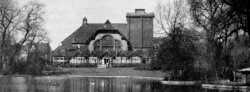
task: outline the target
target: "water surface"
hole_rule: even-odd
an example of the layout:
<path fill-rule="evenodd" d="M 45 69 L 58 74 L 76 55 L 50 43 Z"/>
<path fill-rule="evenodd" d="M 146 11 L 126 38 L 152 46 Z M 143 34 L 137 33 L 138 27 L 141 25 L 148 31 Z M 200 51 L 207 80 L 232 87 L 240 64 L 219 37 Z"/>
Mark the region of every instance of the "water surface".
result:
<path fill-rule="evenodd" d="M 195 86 L 174 86 L 164 85 L 159 82 L 160 81 L 154 80 L 145 79 L 125 78 L 115 78 L 95 77 L 0 77 L 0 92 L 248 92 L 248 90 L 247 89 L 243 90 L 210 90 Z"/>

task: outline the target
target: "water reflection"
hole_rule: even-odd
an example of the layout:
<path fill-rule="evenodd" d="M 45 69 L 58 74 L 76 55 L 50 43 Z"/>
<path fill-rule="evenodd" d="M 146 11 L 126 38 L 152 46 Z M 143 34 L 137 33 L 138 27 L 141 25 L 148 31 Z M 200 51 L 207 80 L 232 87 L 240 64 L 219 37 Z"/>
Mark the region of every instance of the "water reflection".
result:
<path fill-rule="evenodd" d="M 65 80 L 65 85 L 63 86 L 69 90 L 65 90 L 65 92 L 101 92 L 152 92 L 151 84 L 149 84 L 154 82 L 152 81 L 138 80 L 126 78 L 90 78 L 71 78 L 73 79 L 69 79 Z"/>
<path fill-rule="evenodd" d="M 248 92 L 247 90 L 243 91 L 236 90 L 232 91 L 207 90 L 199 87 L 197 87 L 169 86 L 160 84 L 160 82 L 151 80 L 136 79 L 128 78 L 89 78 L 83 77 L 85 78 L 76 77 L 72 78 L 60 77 L 35 77 L 37 78 L 29 77 L 0 77 L 0 92 Z"/>

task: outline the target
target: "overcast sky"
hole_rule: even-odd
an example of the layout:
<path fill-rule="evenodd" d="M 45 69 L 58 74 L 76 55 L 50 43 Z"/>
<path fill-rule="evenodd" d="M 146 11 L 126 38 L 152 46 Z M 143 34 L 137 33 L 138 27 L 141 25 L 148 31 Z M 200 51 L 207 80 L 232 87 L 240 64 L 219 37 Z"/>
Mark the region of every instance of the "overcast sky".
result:
<path fill-rule="evenodd" d="M 106 19 L 108 19 L 113 23 L 126 23 L 126 13 L 129 12 L 133 12 L 135 8 L 142 8 L 146 9 L 147 12 L 153 12 L 157 4 L 158 3 L 163 1 L 157 0 L 37 0 L 45 5 L 46 17 L 46 22 L 45 27 L 47 31 L 48 29 L 50 40 L 51 38 L 51 43 L 52 49 L 55 49 L 60 43 L 60 42 L 68 36 L 77 29 L 81 25 L 83 16 L 87 16 L 88 22 L 95 23 L 104 23 Z M 23 4 L 23 0 L 19 0 L 22 1 Z"/>

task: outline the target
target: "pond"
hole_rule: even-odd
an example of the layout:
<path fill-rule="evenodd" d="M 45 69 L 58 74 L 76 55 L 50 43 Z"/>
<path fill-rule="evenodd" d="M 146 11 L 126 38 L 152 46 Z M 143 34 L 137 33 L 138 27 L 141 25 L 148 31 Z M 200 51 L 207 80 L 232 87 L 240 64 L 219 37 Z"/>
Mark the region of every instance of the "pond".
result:
<path fill-rule="evenodd" d="M 212 90 L 204 89 L 200 87 L 196 86 L 170 86 L 161 84 L 160 82 L 156 80 L 129 78 L 119 78 L 97 77 L 50 77 L 46 76 L 48 77 L 0 77 L 0 92 L 249 92 L 246 90 Z"/>

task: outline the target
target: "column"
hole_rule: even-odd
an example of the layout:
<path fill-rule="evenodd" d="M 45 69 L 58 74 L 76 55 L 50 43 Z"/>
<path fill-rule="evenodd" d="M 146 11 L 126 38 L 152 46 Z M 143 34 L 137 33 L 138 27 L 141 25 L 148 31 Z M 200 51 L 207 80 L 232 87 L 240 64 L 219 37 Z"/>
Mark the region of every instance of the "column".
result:
<path fill-rule="evenodd" d="M 99 50 L 102 50 L 102 40 L 100 40 L 99 43 Z"/>
<path fill-rule="evenodd" d="M 113 50 L 116 51 L 116 44 L 114 38 L 113 41 Z"/>

